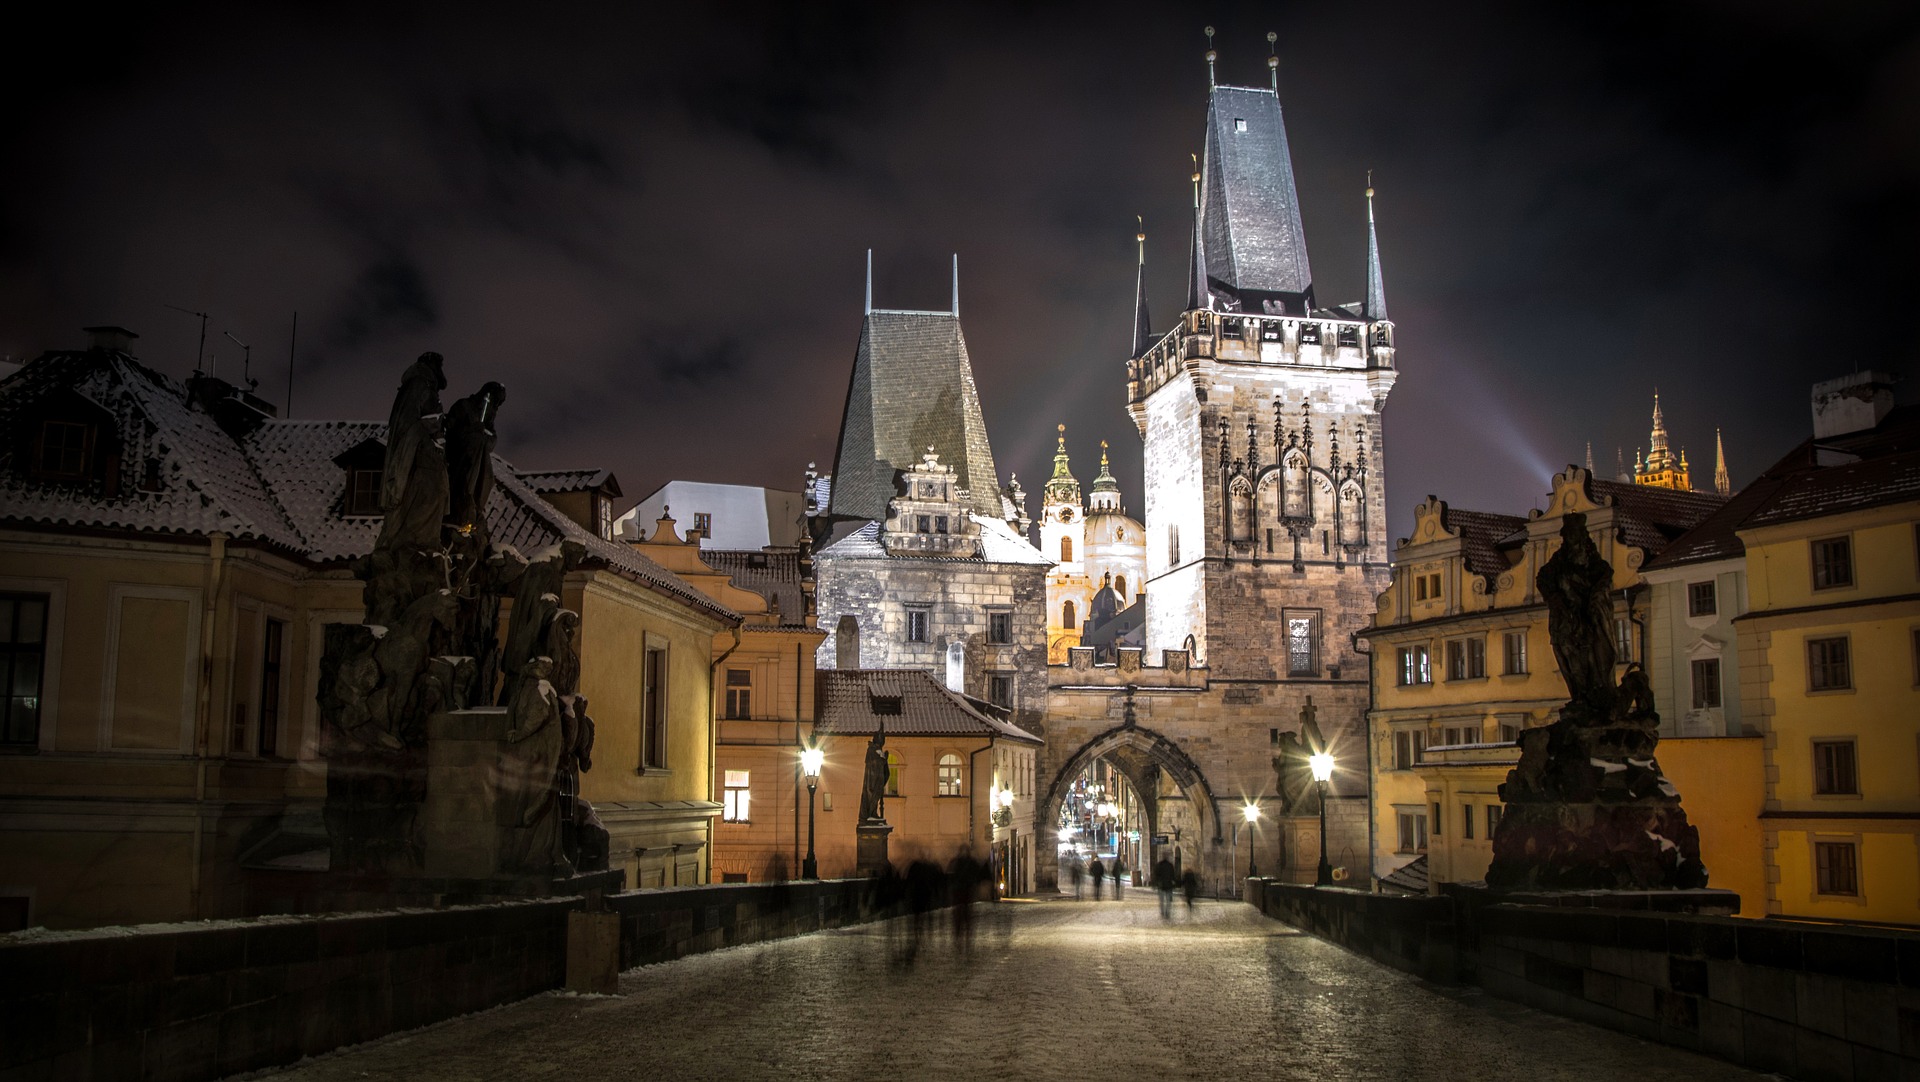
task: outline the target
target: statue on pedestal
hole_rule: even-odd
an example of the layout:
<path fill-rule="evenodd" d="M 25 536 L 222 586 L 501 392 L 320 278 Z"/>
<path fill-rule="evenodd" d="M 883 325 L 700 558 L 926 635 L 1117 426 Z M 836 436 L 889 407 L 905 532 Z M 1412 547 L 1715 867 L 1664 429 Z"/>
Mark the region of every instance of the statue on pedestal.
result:
<path fill-rule="evenodd" d="M 884 722 L 870 741 L 865 753 L 862 788 L 859 811 L 859 823 L 881 823 L 885 821 L 884 806 L 889 769 L 885 745 Z"/>

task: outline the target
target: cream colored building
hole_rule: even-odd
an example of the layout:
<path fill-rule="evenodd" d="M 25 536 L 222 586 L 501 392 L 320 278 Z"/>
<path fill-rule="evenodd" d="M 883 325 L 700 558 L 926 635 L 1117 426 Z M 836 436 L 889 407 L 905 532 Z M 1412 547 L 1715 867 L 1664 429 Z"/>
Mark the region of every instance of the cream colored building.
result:
<path fill-rule="evenodd" d="M 0 758 L 0 925 L 65 927 L 240 915 L 278 908 L 295 882 L 325 870 L 325 761 L 320 756 L 314 704 L 324 626 L 361 620 L 361 586 L 349 565 L 373 546 L 384 425 L 376 422 L 275 420 L 271 404 L 209 376 L 182 383 L 137 362 L 130 331 L 96 327 L 88 350 L 48 352 L 0 384 L 0 426 L 13 453 L 0 477 L 0 596 L 10 688 Z M 710 654 L 713 635 L 739 618 L 657 565 L 594 532 L 592 499 L 579 499 L 586 522 L 574 521 L 496 458 L 497 486 L 487 512 L 494 539 L 530 552 L 570 539 L 587 549 L 587 565 L 567 577 L 564 604 L 581 612 L 582 691 L 599 726 L 595 765 L 582 784 L 614 837 L 614 862 L 634 881 L 704 881 L 711 818 Z"/>
<path fill-rule="evenodd" d="M 1098 615 L 1110 620 L 1142 600 L 1146 562 L 1145 526 L 1126 515 L 1117 480 L 1110 473 L 1106 443 L 1102 442 L 1100 471 L 1086 500 L 1072 472 L 1066 447 L 1065 426 L 1061 425 L 1052 475 L 1043 491 L 1040 551 L 1056 563 L 1046 577 L 1048 664 L 1065 665 L 1071 649 L 1081 644 L 1090 619 Z M 1105 590 L 1112 590 L 1112 597 L 1099 599 Z"/>
<path fill-rule="evenodd" d="M 1381 596 L 1373 627 L 1364 633 L 1373 648 L 1374 705 L 1368 716 L 1371 742 L 1374 876 L 1389 882 L 1464 882 L 1482 879 L 1491 858 L 1490 836 L 1503 806 L 1497 788 L 1517 760 L 1512 744 L 1521 729 L 1552 723 L 1567 697 L 1547 632 L 1546 608 L 1534 580 L 1559 545 L 1560 519 L 1571 511 L 1585 513 L 1589 531 L 1614 573 L 1616 651 L 1620 666 L 1645 660 L 1653 612 L 1640 569 L 1669 543 L 1704 521 L 1724 503 L 1721 497 L 1593 478 L 1588 470 L 1572 466 L 1555 477 L 1546 509 L 1521 517 L 1453 509 L 1432 496 L 1416 510 L 1414 533 L 1399 544 L 1391 588 Z M 1661 741 L 1659 758 L 1701 834 L 1702 852 L 1716 885 L 1750 893 L 1760 885 L 1754 846 L 1758 808 L 1758 775 L 1744 771 L 1757 754 L 1757 740 Z"/>

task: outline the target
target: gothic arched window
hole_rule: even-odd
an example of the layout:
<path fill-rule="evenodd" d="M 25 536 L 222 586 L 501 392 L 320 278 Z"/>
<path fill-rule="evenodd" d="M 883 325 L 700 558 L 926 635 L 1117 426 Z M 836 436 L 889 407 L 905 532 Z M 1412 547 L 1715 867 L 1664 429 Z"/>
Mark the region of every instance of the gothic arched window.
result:
<path fill-rule="evenodd" d="M 1124 602 L 1127 595 L 1126 581 L 1124 576 L 1116 576 L 1112 585 Z"/>
<path fill-rule="evenodd" d="M 1064 629 L 1071 630 L 1076 629 L 1076 610 L 1073 602 L 1069 600 L 1063 603 L 1062 612 L 1062 625 Z"/>
<path fill-rule="evenodd" d="M 1341 545 L 1356 546 L 1363 544 L 1362 514 L 1364 503 L 1363 493 L 1357 484 L 1349 483 L 1342 488 L 1339 506 L 1339 536 Z"/>

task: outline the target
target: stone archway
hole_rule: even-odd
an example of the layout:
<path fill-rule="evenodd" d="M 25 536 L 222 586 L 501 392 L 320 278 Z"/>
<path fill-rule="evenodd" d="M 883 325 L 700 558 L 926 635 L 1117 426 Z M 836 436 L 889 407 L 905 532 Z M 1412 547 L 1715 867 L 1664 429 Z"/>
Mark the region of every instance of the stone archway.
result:
<path fill-rule="evenodd" d="M 1146 788 L 1147 767 L 1157 768 L 1187 795 L 1203 835 L 1195 849 L 1202 855 L 1219 850 L 1222 829 L 1211 787 L 1199 767 L 1174 741 L 1154 730 L 1124 723 L 1096 735 L 1071 754 L 1049 780 L 1036 810 L 1037 855 L 1054 853 L 1059 842 L 1058 821 L 1071 781 L 1102 757 L 1111 760 L 1138 790 Z M 1036 860 L 1036 890 L 1058 890 L 1055 865 L 1049 856 Z M 1158 829 L 1157 802 L 1149 801 L 1147 807 L 1149 833 Z"/>

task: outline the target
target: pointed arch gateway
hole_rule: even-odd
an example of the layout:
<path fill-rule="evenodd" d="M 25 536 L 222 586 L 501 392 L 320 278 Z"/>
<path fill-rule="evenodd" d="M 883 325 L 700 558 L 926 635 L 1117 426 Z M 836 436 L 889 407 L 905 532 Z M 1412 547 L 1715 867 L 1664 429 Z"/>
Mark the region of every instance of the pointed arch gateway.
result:
<path fill-rule="evenodd" d="M 1146 727 L 1124 723 L 1096 735 L 1066 758 L 1048 781 L 1037 809 L 1041 852 L 1050 852 L 1058 843 L 1058 826 L 1061 810 L 1073 780 L 1100 759 L 1109 758 L 1124 763 L 1156 766 L 1184 792 L 1200 825 L 1202 838 L 1195 839 L 1199 853 L 1222 844 L 1222 828 L 1211 787 L 1200 768 L 1171 738 Z M 1146 801 L 1149 833 L 1159 830 L 1159 810 L 1155 801 Z M 1042 890 L 1054 866 L 1051 861 L 1041 861 L 1036 871 Z M 1121 771 L 1137 789 L 1142 780 L 1122 764 Z"/>

